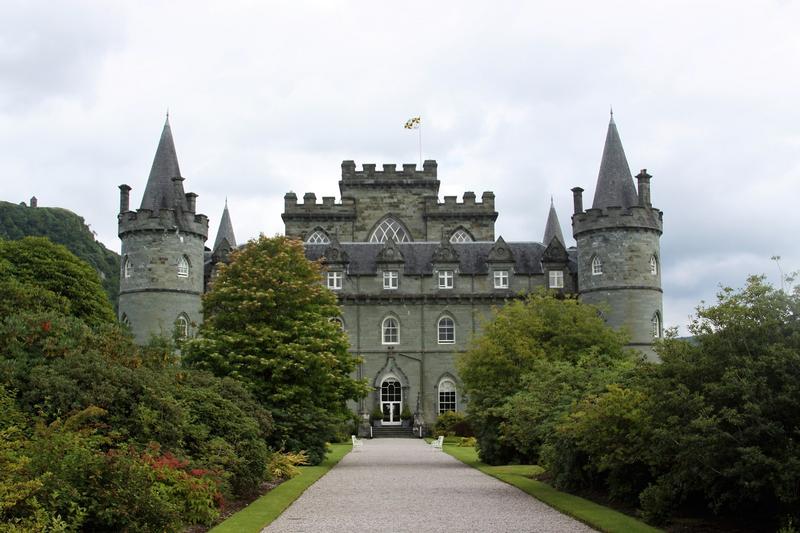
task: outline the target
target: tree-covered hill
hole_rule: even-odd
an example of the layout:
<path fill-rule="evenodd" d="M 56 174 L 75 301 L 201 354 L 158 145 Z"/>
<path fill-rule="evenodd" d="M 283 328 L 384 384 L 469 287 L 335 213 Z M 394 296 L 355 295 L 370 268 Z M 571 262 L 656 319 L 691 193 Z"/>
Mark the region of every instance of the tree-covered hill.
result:
<path fill-rule="evenodd" d="M 98 272 L 102 285 L 116 310 L 118 298 L 120 258 L 118 254 L 108 249 L 94 238 L 92 231 L 86 224 L 83 218 L 65 208 L 39 207 L 34 208 L 0 201 L 0 238 L 15 240 L 28 236 L 42 236 L 65 246 L 74 254 L 88 263 Z"/>

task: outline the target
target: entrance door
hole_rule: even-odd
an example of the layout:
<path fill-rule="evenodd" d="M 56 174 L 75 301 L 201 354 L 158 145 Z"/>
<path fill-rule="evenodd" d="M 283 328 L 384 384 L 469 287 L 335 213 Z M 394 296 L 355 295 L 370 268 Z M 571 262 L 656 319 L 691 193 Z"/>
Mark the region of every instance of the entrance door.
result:
<path fill-rule="evenodd" d="M 399 425 L 401 422 L 400 418 L 402 399 L 402 390 L 401 385 L 396 378 L 390 377 L 384 380 L 381 386 L 381 407 L 383 414 L 383 419 L 382 423 L 385 425 Z"/>

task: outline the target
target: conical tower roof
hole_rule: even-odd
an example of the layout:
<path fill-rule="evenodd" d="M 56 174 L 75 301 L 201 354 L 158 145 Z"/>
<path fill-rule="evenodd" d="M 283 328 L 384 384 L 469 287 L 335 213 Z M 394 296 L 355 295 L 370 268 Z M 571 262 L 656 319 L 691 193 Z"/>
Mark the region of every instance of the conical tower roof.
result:
<path fill-rule="evenodd" d="M 632 177 L 612 113 L 605 142 L 592 208 L 602 209 L 612 206 L 630 207 L 638 203 L 638 198 Z"/>
<path fill-rule="evenodd" d="M 172 178 L 181 176 L 170 125 L 167 117 L 153 162 L 148 180 L 142 199 L 140 208 L 153 210 L 175 207 L 176 199 L 176 188 Z M 185 207 L 185 200 L 182 183 L 178 187 L 180 196 L 178 200 L 181 206 Z"/>
<path fill-rule="evenodd" d="M 218 231 L 214 243 L 213 252 L 217 252 L 219 248 L 227 242 L 229 249 L 234 249 L 236 246 L 236 242 L 227 203 L 227 200 L 226 200 Z"/>
<path fill-rule="evenodd" d="M 566 245 L 557 215 L 552 198 L 551 199 L 551 205 L 549 211 L 543 238 L 543 244 L 548 247 L 555 236 L 566 249 Z"/>

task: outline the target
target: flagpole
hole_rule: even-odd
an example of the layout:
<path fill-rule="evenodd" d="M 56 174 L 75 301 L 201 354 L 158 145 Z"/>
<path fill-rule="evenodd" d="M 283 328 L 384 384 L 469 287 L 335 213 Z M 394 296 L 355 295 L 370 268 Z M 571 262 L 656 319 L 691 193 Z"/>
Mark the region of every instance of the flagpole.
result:
<path fill-rule="evenodd" d="M 420 122 L 419 127 L 419 151 L 420 169 L 421 169 L 423 165 L 422 158 L 422 125 Z"/>

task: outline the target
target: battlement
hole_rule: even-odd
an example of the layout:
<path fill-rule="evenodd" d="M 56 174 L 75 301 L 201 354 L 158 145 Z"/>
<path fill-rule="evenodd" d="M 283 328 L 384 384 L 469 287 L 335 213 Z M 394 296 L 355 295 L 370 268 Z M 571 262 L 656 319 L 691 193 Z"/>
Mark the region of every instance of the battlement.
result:
<path fill-rule="evenodd" d="M 425 216 L 429 218 L 460 218 L 489 217 L 494 221 L 498 215 L 495 209 L 495 196 L 493 192 L 489 191 L 485 191 L 482 195 L 480 202 L 476 201 L 476 195 L 473 191 L 468 191 L 463 194 L 462 202 L 458 202 L 457 196 L 445 196 L 443 202 L 439 202 L 437 198 L 433 197 L 425 198 Z"/>
<path fill-rule="evenodd" d="M 376 170 L 376 164 L 366 163 L 362 164 L 362 170 L 356 170 L 356 165 L 354 161 L 350 160 L 346 160 L 341 163 L 342 177 L 342 181 L 351 182 L 378 180 L 383 182 L 393 180 L 437 180 L 437 162 L 434 160 L 428 160 L 424 161 L 422 170 L 417 170 L 417 165 L 413 163 L 402 165 L 402 170 L 399 171 L 396 164 L 382 164 L 382 170 Z"/>
<path fill-rule="evenodd" d="M 592 208 L 572 215 L 573 234 L 576 238 L 580 234 L 585 232 L 608 229 L 643 229 L 655 231 L 661 234 L 663 230 L 663 214 L 660 210 L 647 206 L 632 206 L 627 209 L 620 207 L 613 206 L 603 209 Z"/>
<path fill-rule="evenodd" d="M 283 218 L 285 222 L 288 219 L 315 217 L 336 218 L 340 219 L 343 217 L 349 219 L 355 218 L 355 199 L 347 197 L 342 198 L 341 202 L 336 203 L 335 197 L 322 197 L 322 203 L 317 203 L 315 193 L 308 192 L 303 195 L 303 202 L 299 204 L 296 193 L 291 192 L 284 195 L 284 209 Z"/>
<path fill-rule="evenodd" d="M 209 221 L 206 215 L 182 211 L 177 212 L 173 209 L 162 209 L 158 210 L 140 209 L 136 211 L 121 212 L 118 216 L 118 234 L 121 239 L 127 233 L 142 231 L 153 231 L 162 232 L 175 231 L 203 236 L 203 240 L 207 239 Z"/>

